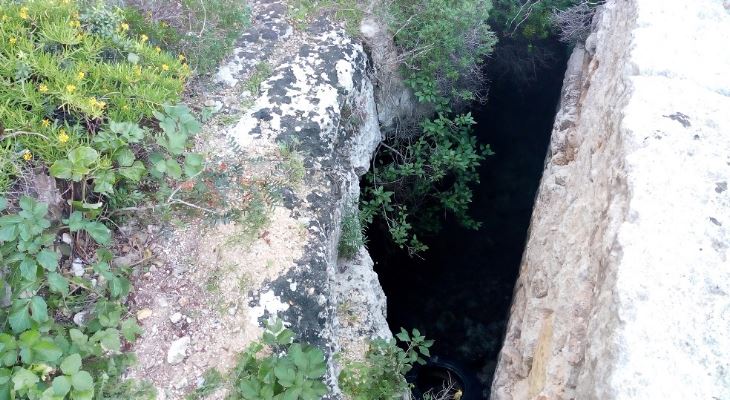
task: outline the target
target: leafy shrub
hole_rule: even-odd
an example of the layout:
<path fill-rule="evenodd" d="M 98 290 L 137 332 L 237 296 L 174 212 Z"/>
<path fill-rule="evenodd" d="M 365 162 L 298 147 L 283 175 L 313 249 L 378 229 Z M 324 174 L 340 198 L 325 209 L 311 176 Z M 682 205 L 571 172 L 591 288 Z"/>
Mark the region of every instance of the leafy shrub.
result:
<path fill-rule="evenodd" d="M 151 115 L 163 103 L 176 101 L 182 90 L 184 80 L 188 73 L 187 67 L 174 57 L 149 45 L 144 35 L 129 37 L 121 23 L 112 33 L 107 13 L 102 17 L 95 13 L 81 15 L 75 1 L 43 1 L 20 3 L 2 0 L 0 35 L 0 77 L 6 86 L 0 94 L 0 116 L 6 139 L 13 137 L 17 143 L 14 151 L 28 154 L 27 159 L 42 160 L 49 164 L 64 157 L 68 150 L 88 142 L 88 135 L 95 133 L 106 120 L 137 122 Z"/>
<path fill-rule="evenodd" d="M 434 104 L 440 112 L 446 110 L 450 101 L 467 102 L 474 100 L 483 88 L 480 67 L 483 60 L 493 49 L 497 39 L 486 23 L 492 6 L 490 0 L 396 0 L 391 3 L 389 13 L 391 17 L 389 24 L 395 40 L 405 58 L 404 74 L 407 82 L 413 89 L 420 101 Z"/>
<path fill-rule="evenodd" d="M 554 9 L 551 16 L 552 22 L 558 31 L 558 35 L 561 41 L 570 44 L 574 44 L 585 41 L 591 32 L 591 23 L 596 10 L 596 6 L 603 3 L 602 1 L 590 1 L 586 0 L 582 2 L 563 9 Z"/>
<path fill-rule="evenodd" d="M 354 37 L 359 35 L 360 22 L 365 14 L 356 0 L 295 0 L 289 3 L 289 15 L 300 28 L 304 28 L 311 18 L 323 12 L 328 12 L 336 21 L 342 21 L 348 34 Z"/>
<path fill-rule="evenodd" d="M 294 342 L 294 335 L 292 331 L 284 328 L 282 321 L 276 321 L 273 325 L 268 327 L 264 334 L 261 342 L 252 343 L 245 352 L 241 354 L 234 372 L 233 390 L 228 399 L 259 400 L 283 399 L 294 400 L 320 400 L 327 392 L 327 386 L 322 382 L 326 369 L 326 365 L 323 352 L 315 347 Z M 258 355 L 267 346 L 271 347 L 271 353 L 262 357 Z"/>
<path fill-rule="evenodd" d="M 477 168 L 484 157 L 493 154 L 487 145 L 478 146 L 471 127 L 476 123 L 469 113 L 450 119 L 443 115 L 433 120 L 424 122 L 421 135 L 413 139 L 392 138 L 390 143 L 378 156 L 378 160 L 365 178 L 368 183 L 360 206 L 363 222 L 371 224 L 378 215 L 385 223 L 388 231 L 395 244 L 402 248 L 407 248 L 412 256 L 424 251 L 428 248 L 418 239 L 416 231 L 434 231 L 438 229 L 439 214 L 444 210 L 450 212 L 467 228 L 477 229 L 480 225 L 467 215 L 473 191 L 468 187 L 479 180 Z"/>
<path fill-rule="evenodd" d="M 366 241 L 357 206 L 354 205 L 346 208 L 341 220 L 341 234 L 338 246 L 338 252 L 339 256 L 348 259 L 352 258 L 358 253 L 359 249 L 365 245 Z"/>
<path fill-rule="evenodd" d="M 433 345 L 433 340 L 426 340 L 417 329 L 413 330 L 411 336 L 404 328 L 395 337 L 405 346 L 405 350 L 397 345 L 395 339 L 388 340 L 378 339 L 372 341 L 364 361 L 346 361 L 338 379 L 340 388 L 354 400 L 393 400 L 402 398 L 405 394 L 410 392 L 410 386 L 404 377 L 416 363 L 423 365 L 425 361 L 423 357 L 430 357 L 429 348 Z"/>
<path fill-rule="evenodd" d="M 95 260 L 90 266 L 97 283 L 93 284 L 87 272 L 84 276 L 69 276 L 60 269 L 61 254 L 69 252 L 54 243 L 59 230 L 87 234 L 102 246 L 110 241 L 109 230 L 101 223 L 84 219 L 78 211 L 74 213 L 60 226 L 54 226 L 47 217 L 48 206 L 25 196 L 19 200 L 20 212 L 0 215 L 0 259 L 4 265 L 0 272 L 0 287 L 2 291 L 0 310 L 1 331 L 0 336 L 0 399 L 20 398 L 77 399 L 91 399 L 100 381 L 91 375 L 87 367 L 104 357 L 119 355 L 121 351 L 121 336 L 131 342 L 140 331 L 134 320 L 122 320 L 123 308 L 118 301 L 129 293 L 130 284 L 122 271 L 114 270 L 110 267 L 111 253 L 103 247 L 97 250 Z M 70 323 L 70 316 L 78 313 L 88 313 L 84 323 L 78 327 Z M 0 197 L 0 213 L 6 209 L 6 199 Z"/>
<path fill-rule="evenodd" d="M 529 41 L 544 39 L 548 38 L 554 31 L 552 16 L 555 10 L 563 10 L 579 2 L 581 0 L 494 0 L 494 9 L 490 17 L 490 21 L 494 27 L 504 36 L 514 37 L 519 36 Z"/>
<path fill-rule="evenodd" d="M 243 0 L 185 0 L 181 1 L 165 0 L 129 0 L 123 13 L 130 26 L 130 31 L 140 34 L 147 34 L 150 38 L 150 42 L 178 53 L 189 60 L 190 64 L 196 72 L 203 74 L 213 71 L 224 57 L 229 53 L 240 34 L 250 23 L 250 9 Z"/>

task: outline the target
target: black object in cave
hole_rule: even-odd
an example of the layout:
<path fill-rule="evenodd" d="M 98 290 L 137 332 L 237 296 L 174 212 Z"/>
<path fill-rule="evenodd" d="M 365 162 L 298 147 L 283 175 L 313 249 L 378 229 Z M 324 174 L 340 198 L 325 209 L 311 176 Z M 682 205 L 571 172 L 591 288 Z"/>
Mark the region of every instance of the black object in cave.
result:
<path fill-rule="evenodd" d="M 481 143 L 489 143 L 496 154 L 489 157 L 480 168 L 481 185 L 475 187 L 471 215 L 483 224 L 479 231 L 466 230 L 453 221 L 448 221 L 438 236 L 424 239 L 430 248 L 423 260 L 409 257 L 404 252 L 394 248 L 387 235 L 371 226 L 368 249 L 376 263 L 375 267 L 388 300 L 388 321 L 392 330 L 417 328 L 436 343 L 431 352 L 458 361 L 479 376 L 487 393 L 503 338 L 506 320 L 525 242 L 535 195 L 541 176 L 567 59 L 563 46 L 552 42 L 558 56 L 548 67 L 536 72 L 537 80 L 530 82 L 501 79 L 491 83 L 488 103 L 472 112 L 477 122 L 476 133 Z"/>

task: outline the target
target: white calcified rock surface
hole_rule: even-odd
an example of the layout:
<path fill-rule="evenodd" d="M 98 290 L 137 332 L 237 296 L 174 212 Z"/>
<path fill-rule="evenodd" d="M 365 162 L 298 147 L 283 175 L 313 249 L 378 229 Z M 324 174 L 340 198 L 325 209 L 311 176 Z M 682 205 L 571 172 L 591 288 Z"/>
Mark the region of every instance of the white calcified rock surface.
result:
<path fill-rule="evenodd" d="M 550 152 L 536 203 L 505 340 L 495 376 L 491 399 L 506 399 L 730 399 L 730 190 L 730 56 L 726 42 L 730 35 L 730 2 L 719 0 L 614 0 L 607 3 L 585 48 L 574 51 L 565 80 L 561 108 L 556 119 Z"/>

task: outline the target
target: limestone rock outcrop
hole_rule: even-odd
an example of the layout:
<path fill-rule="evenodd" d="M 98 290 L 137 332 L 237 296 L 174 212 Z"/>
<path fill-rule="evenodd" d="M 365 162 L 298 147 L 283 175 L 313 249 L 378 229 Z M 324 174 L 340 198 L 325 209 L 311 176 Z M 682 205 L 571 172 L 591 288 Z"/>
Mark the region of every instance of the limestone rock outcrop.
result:
<path fill-rule="evenodd" d="M 730 183 L 730 56 L 726 42 L 730 35 L 730 2 L 719 0 L 609 0 L 594 19 L 594 30 L 583 48 L 577 48 L 571 57 L 543 177 L 535 203 L 528 240 L 514 294 L 511 314 L 492 389 L 491 400 L 560 399 L 730 399 Z"/>

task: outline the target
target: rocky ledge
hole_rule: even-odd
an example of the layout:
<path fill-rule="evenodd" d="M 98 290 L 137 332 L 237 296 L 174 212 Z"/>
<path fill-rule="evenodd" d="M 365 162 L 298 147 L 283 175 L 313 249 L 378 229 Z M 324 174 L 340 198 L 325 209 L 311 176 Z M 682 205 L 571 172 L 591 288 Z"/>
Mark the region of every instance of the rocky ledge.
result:
<path fill-rule="evenodd" d="M 730 399 L 730 230 L 730 135 L 730 56 L 723 41 L 730 36 L 730 2 L 717 0 L 609 0 L 594 19 L 594 31 L 583 48 L 577 48 L 570 61 L 546 166 L 537 197 L 506 336 L 493 383 L 492 399 L 603 399 Z"/>

